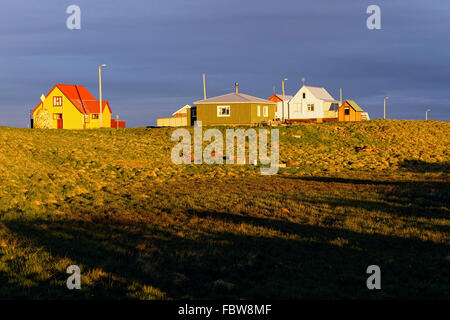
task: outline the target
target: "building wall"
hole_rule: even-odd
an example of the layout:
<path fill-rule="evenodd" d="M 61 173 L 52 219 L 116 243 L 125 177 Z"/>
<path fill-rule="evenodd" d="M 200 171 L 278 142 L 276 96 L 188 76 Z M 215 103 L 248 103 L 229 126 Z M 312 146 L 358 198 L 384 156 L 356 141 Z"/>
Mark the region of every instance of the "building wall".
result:
<path fill-rule="evenodd" d="M 64 100 L 63 127 L 65 129 L 83 129 L 83 117 L 84 115 L 74 106 L 69 102 L 71 101 L 67 102 L 70 103 L 71 107 L 66 107 L 69 105 L 64 102 L 67 100 Z"/>
<path fill-rule="evenodd" d="M 158 118 L 157 121 L 157 126 L 160 127 L 173 127 L 188 126 L 188 117 L 170 117 L 166 118 Z"/>
<path fill-rule="evenodd" d="M 197 121 L 202 121 L 202 125 L 250 125 L 269 121 L 275 119 L 275 103 L 270 103 L 269 100 L 267 104 L 241 103 L 232 103 L 198 104 L 197 107 Z M 217 106 L 230 106 L 230 115 L 221 117 L 217 115 Z M 267 106 L 268 112 L 267 116 L 264 116 L 264 106 Z M 258 117 L 257 110 L 259 104 L 261 112 Z"/>
<path fill-rule="evenodd" d="M 263 122 L 273 121 L 276 117 L 275 112 L 276 103 L 272 104 L 251 104 L 251 124 L 257 124 Z M 267 116 L 264 116 L 264 108 L 267 107 Z M 258 105 L 260 109 L 260 114 L 258 117 Z"/>
<path fill-rule="evenodd" d="M 86 121 L 85 126 L 86 129 L 96 129 L 100 128 L 100 121 L 99 119 L 95 119 L 93 118 L 93 114 L 86 114 L 85 117 Z M 108 107 L 105 107 L 102 113 L 102 128 L 111 128 L 111 112 L 110 112 Z"/>
<path fill-rule="evenodd" d="M 360 122 L 361 120 L 361 113 L 360 111 L 356 111 L 346 102 L 344 102 L 340 108 L 338 110 L 338 121 L 346 122 L 355 121 Z M 345 115 L 345 108 L 348 107 L 350 112 L 350 114 L 349 115 Z"/>
<path fill-rule="evenodd" d="M 316 98 L 310 92 L 306 87 L 302 87 L 289 102 L 289 114 L 287 118 L 292 119 L 311 119 L 324 118 L 324 101 Z M 314 104 L 314 111 L 307 111 L 307 104 Z M 303 93 L 307 94 L 306 95 L 305 99 L 303 99 Z M 299 110 L 296 109 L 297 105 L 295 104 L 299 104 Z"/>
<path fill-rule="evenodd" d="M 54 119 L 53 114 L 62 114 L 63 118 L 63 129 L 83 129 L 83 116 L 80 112 L 63 94 L 57 87 L 45 98 L 44 103 L 44 109 L 48 110 L 52 118 L 53 128 L 57 129 L 57 120 Z M 61 96 L 63 100 L 62 106 L 53 106 L 53 98 L 56 96 Z M 42 109 L 42 102 L 33 114 L 34 115 L 38 114 Z"/>
<path fill-rule="evenodd" d="M 283 115 L 283 102 L 281 101 L 277 103 L 277 110 L 275 114 L 275 118 L 277 118 L 282 119 Z M 288 119 L 288 115 L 291 110 L 291 114 L 292 112 L 292 106 L 290 103 L 290 101 L 285 101 L 284 104 L 284 118 L 287 119 Z"/>
<path fill-rule="evenodd" d="M 338 112 L 336 111 L 324 111 L 324 119 L 333 119 L 338 118 Z"/>
<path fill-rule="evenodd" d="M 106 107 L 105 108 L 102 112 L 102 128 L 111 128 L 111 118 L 112 114 L 109 109 L 110 108 Z"/>
<path fill-rule="evenodd" d="M 339 103 L 326 101 L 323 102 L 324 114 L 324 119 L 336 119 L 336 121 L 338 117 L 338 113 L 337 110 L 339 106 Z M 333 103 L 337 104 L 335 105 L 337 106 L 333 108 L 335 110 L 330 110 L 332 107 Z"/>

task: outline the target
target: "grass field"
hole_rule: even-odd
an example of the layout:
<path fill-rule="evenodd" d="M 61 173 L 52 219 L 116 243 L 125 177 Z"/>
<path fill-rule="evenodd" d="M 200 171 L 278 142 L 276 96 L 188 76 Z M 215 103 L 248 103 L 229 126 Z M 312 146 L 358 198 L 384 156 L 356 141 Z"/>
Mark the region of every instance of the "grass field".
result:
<path fill-rule="evenodd" d="M 450 161 L 450 123 L 440 122 L 375 120 L 362 123 L 342 123 L 308 124 L 280 129 L 280 160 L 288 165 L 275 176 L 260 176 L 259 167 L 231 165 L 173 165 L 170 159 L 170 152 L 175 143 L 170 140 L 171 128 L 77 131 L 0 128 L 0 298 L 67 299 L 209 299 L 217 298 L 328 299 L 450 299 L 450 213 L 449 209 Z M 80 266 L 82 274 L 82 290 L 66 289 L 66 268 L 73 264 Z M 381 266 L 382 290 L 367 290 L 366 267 L 373 264 Z"/>

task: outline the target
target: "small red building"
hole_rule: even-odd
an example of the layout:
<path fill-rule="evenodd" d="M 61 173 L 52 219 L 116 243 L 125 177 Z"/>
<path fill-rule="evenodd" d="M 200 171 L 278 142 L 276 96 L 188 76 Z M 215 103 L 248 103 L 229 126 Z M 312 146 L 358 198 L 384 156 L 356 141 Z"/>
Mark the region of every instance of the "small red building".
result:
<path fill-rule="evenodd" d="M 125 128 L 126 126 L 126 125 L 125 121 L 116 121 L 115 119 L 111 119 L 111 128 Z"/>

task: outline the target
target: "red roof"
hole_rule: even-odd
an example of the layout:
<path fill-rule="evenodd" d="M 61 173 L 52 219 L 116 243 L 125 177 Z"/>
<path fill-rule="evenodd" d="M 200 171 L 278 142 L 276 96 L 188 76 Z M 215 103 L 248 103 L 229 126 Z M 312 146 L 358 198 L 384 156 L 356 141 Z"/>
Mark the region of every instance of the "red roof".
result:
<path fill-rule="evenodd" d="M 83 86 L 78 85 L 56 84 L 50 91 L 46 96 L 46 99 L 50 93 L 57 87 L 75 107 L 83 114 L 95 113 L 99 113 L 100 108 L 100 104 L 98 100 Z M 108 101 L 102 101 L 102 112 L 107 107 L 112 114 Z M 39 103 L 36 107 L 31 113 L 35 113 L 36 109 L 43 103 Z"/>
<path fill-rule="evenodd" d="M 274 102 L 279 102 L 284 101 L 279 97 L 278 96 L 278 95 L 274 93 L 271 97 L 266 100 L 268 100 Z"/>

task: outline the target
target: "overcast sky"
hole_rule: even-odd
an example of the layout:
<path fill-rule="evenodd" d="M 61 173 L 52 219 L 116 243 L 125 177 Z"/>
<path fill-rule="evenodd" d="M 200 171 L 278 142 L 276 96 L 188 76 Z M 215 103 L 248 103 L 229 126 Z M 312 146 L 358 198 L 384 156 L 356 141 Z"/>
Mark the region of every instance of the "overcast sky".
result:
<path fill-rule="evenodd" d="M 29 110 L 37 105 L 41 94 L 46 93 L 57 83 L 84 85 L 98 98 L 98 64 L 108 64 L 103 73 L 103 97 L 110 102 L 112 110 L 131 127 L 155 125 L 157 117 L 168 116 L 180 107 L 203 97 L 202 73 L 206 73 L 208 97 L 232 92 L 235 82 L 239 82 L 241 92 L 264 98 L 272 96 L 274 85 L 279 92 L 282 78 L 287 77 L 286 92 L 293 95 L 300 87 L 303 76 L 309 85 L 324 87 L 339 100 L 339 88 L 343 89 L 343 99 L 354 99 L 373 118 L 382 117 L 384 96 L 388 96 L 388 117 L 398 119 L 424 119 L 426 109 L 431 108 L 430 119 L 450 121 L 450 1 L 381 0 L 221 0 L 38 0 L 0 0 L 0 126 L 28 126 Z M 374 3 L 381 7 L 381 30 L 367 30 L 367 7 Z M 68 30 L 66 8 L 73 3 L 81 8 L 81 30 Z"/>

